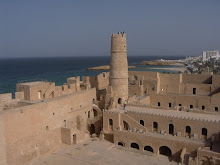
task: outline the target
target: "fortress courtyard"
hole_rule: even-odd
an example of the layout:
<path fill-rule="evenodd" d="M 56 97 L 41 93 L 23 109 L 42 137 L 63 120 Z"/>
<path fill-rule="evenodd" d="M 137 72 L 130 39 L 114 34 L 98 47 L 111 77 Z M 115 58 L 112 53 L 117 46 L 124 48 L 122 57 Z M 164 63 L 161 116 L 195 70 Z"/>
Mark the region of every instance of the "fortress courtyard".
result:
<path fill-rule="evenodd" d="M 162 165 L 160 164 L 167 165 L 177 165 L 177 162 L 170 162 L 166 156 L 160 155 L 156 156 L 156 155 L 152 156 L 152 153 L 147 151 L 145 153 L 141 153 L 135 149 L 127 149 L 123 147 L 119 146 L 115 146 L 115 145 L 105 140 L 101 141 L 97 138 L 93 138 L 83 143 L 72 146 L 66 145 L 62 145 L 58 151 L 44 157 L 42 157 L 27 165 L 62 165 L 60 164 L 67 165 L 117 165 Z"/>

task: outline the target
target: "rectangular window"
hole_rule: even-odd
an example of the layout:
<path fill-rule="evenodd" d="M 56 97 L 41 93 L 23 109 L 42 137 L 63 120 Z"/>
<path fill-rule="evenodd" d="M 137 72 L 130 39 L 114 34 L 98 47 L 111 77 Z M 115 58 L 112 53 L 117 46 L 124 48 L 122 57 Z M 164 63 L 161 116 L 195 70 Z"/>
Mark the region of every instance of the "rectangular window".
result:
<path fill-rule="evenodd" d="M 160 102 L 158 102 L 158 106 L 160 106 Z"/>
<path fill-rule="evenodd" d="M 190 109 L 194 108 L 193 107 L 193 105 L 190 105 Z"/>
<path fill-rule="evenodd" d="M 205 108 L 205 106 L 202 106 L 202 110 L 206 109 Z"/>
<path fill-rule="evenodd" d="M 193 93 L 195 96 L 196 92 L 196 88 L 193 88 Z"/>
<path fill-rule="evenodd" d="M 169 103 L 169 107 L 173 106 L 171 105 L 173 104 Z"/>
<path fill-rule="evenodd" d="M 215 111 L 218 112 L 218 107 L 215 107 Z"/>

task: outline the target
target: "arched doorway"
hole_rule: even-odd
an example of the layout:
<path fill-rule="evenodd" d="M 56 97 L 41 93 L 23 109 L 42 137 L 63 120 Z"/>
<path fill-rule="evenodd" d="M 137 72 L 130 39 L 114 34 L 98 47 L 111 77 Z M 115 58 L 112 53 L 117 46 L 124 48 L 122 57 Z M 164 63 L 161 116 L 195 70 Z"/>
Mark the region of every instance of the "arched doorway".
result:
<path fill-rule="evenodd" d="M 136 143 L 131 143 L 131 146 L 129 147 L 134 148 L 139 150 L 139 145 Z"/>
<path fill-rule="evenodd" d="M 174 135 L 174 125 L 173 124 L 169 124 L 169 134 Z"/>
<path fill-rule="evenodd" d="M 95 132 L 95 128 L 94 124 L 91 124 L 90 129 L 90 135 L 94 134 Z"/>
<path fill-rule="evenodd" d="M 171 152 L 170 148 L 169 148 L 166 146 L 161 146 L 159 149 L 159 154 L 164 155 L 170 157 L 172 156 L 172 152 Z"/>
<path fill-rule="evenodd" d="M 202 138 L 206 140 L 207 138 L 207 129 L 206 128 L 202 128 Z"/>
<path fill-rule="evenodd" d="M 95 118 L 98 114 L 97 110 L 93 109 L 94 115 Z"/>
<path fill-rule="evenodd" d="M 140 120 L 140 124 L 144 126 L 144 121 L 142 120 Z"/>
<path fill-rule="evenodd" d="M 158 123 L 157 122 L 153 122 L 153 132 L 157 133 L 158 131 Z"/>
<path fill-rule="evenodd" d="M 119 147 L 120 146 L 124 146 L 125 145 L 121 142 L 118 142 Z"/>
<path fill-rule="evenodd" d="M 129 124 L 125 121 L 123 121 L 123 126 L 125 130 L 130 130 Z"/>
<path fill-rule="evenodd" d="M 190 126 L 186 126 L 186 131 L 185 129 L 186 133 L 186 136 L 191 137 L 191 127 Z"/>
<path fill-rule="evenodd" d="M 145 146 L 144 149 L 145 150 L 153 153 L 154 152 L 152 147 L 150 146 Z"/>
<path fill-rule="evenodd" d="M 118 100 L 118 104 L 122 104 L 122 99 L 120 97 Z"/>

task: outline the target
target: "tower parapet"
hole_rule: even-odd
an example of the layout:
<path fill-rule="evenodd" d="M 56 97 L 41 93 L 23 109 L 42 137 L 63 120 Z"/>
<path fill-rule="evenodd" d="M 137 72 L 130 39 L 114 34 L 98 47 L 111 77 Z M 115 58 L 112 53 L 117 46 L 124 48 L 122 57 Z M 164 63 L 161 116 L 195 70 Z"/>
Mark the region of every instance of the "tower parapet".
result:
<path fill-rule="evenodd" d="M 128 98 L 128 70 L 127 53 L 126 34 L 123 32 L 124 33 L 112 34 L 111 39 L 111 49 L 110 68 L 110 76 L 109 83 L 113 90 L 115 95 L 117 98 L 119 104 L 124 103 L 122 102 Z"/>

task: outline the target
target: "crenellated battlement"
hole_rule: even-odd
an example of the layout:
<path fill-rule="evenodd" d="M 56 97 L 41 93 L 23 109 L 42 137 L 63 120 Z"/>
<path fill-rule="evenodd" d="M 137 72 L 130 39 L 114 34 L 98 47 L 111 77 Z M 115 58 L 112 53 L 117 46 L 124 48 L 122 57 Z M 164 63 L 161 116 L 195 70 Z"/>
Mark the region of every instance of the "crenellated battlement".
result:
<path fill-rule="evenodd" d="M 144 111 L 128 110 L 127 112 L 128 116 L 130 114 L 137 114 L 142 116 L 145 115 L 155 116 L 163 118 L 163 117 L 175 119 L 179 120 L 179 119 L 183 120 L 187 120 L 204 122 L 210 122 L 214 123 L 213 122 L 217 124 L 218 123 L 220 123 L 220 119 L 219 117 L 215 117 L 215 118 L 210 115 L 205 115 L 201 116 L 197 115 L 190 115 L 186 112 L 183 112 L 186 114 L 181 113 L 183 114 L 177 114 L 179 113 L 174 114 L 173 112 L 173 114 L 167 113 L 166 114 L 166 110 L 164 110 L 165 112 L 163 113 L 154 112 Z"/>
<path fill-rule="evenodd" d="M 116 38 L 122 37 L 126 37 L 126 34 L 123 32 L 119 32 L 116 34 L 112 34 L 111 38 L 112 37 L 116 37 L 114 38 L 118 37 Z"/>

